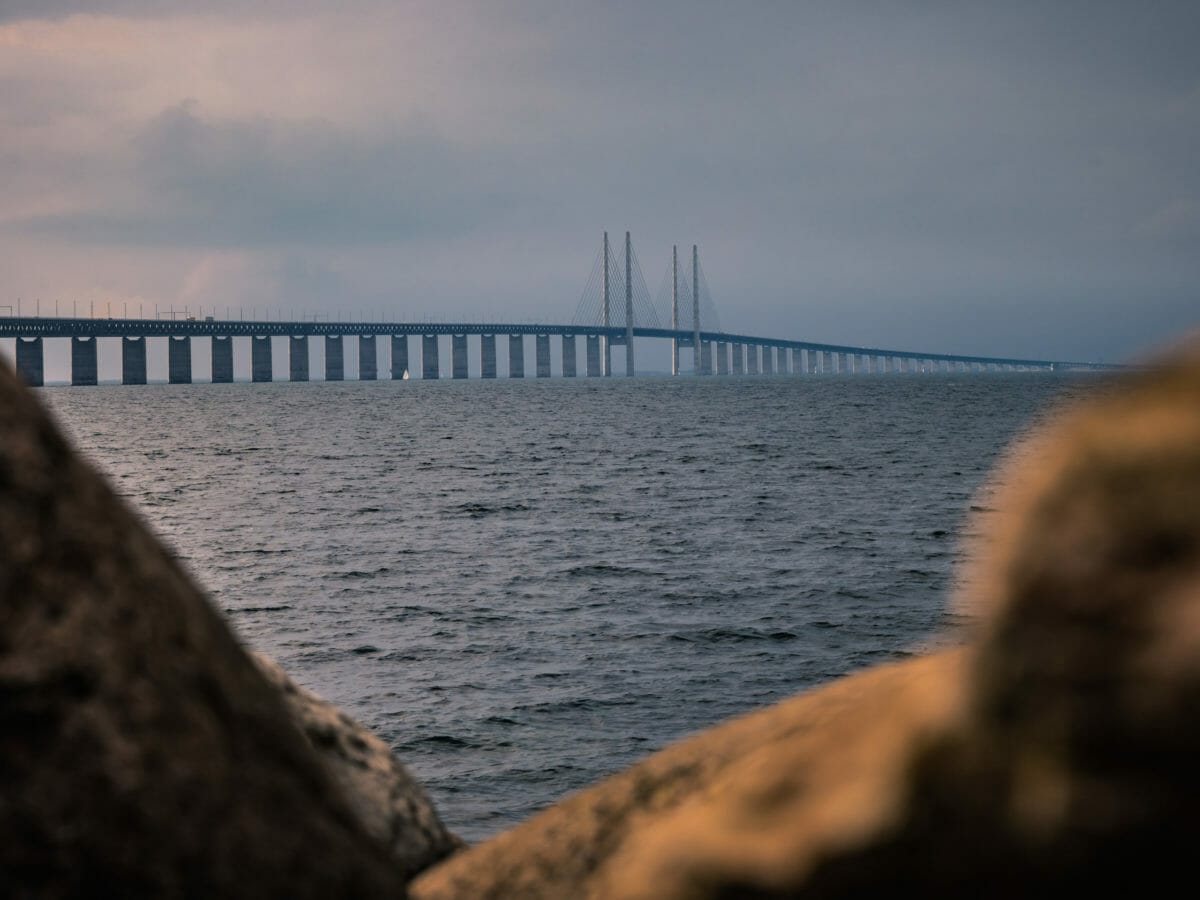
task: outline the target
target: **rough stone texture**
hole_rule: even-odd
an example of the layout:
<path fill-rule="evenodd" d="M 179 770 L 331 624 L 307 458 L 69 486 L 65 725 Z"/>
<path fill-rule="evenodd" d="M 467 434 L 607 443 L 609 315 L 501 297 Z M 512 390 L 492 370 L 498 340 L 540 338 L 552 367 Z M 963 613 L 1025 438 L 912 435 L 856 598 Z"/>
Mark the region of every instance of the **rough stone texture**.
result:
<path fill-rule="evenodd" d="M 593 788 L 577 793 L 523 824 L 432 869 L 411 885 L 412 896 L 421 900 L 449 898 L 548 898 L 620 896 L 608 883 L 618 862 L 633 856 L 640 870 L 636 880 L 647 897 L 689 896 L 671 882 L 688 876 L 686 868 L 671 872 L 680 848 L 673 845 L 680 829 L 713 830 L 709 804 L 735 801 L 747 807 L 738 812 L 736 830 L 753 836 L 755 856 L 742 856 L 741 865 L 756 868 L 771 849 L 760 840 L 790 818 L 795 804 L 807 799 L 820 814 L 785 836 L 798 843 L 822 827 L 854 830 L 884 798 L 881 793 L 898 766 L 897 743 L 910 727 L 930 727 L 955 706 L 962 654 L 952 651 L 910 663 L 873 669 L 724 724 L 674 745 Z M 842 804 L 848 774 L 861 770 L 868 779 L 852 787 L 854 803 Z M 659 858 L 668 872 L 641 873 L 642 865 L 655 869 Z M 657 847 L 647 860 L 639 849 L 648 843 Z M 701 835 L 688 836 L 684 848 Z M 745 849 L 739 838 L 736 853 Z"/>
<path fill-rule="evenodd" d="M 290 715 L 324 763 L 337 786 L 369 833 L 388 847 L 400 870 L 408 879 L 465 846 L 461 840 L 446 830 L 425 790 L 393 755 L 386 744 L 328 701 L 295 684 L 277 663 L 262 654 L 252 654 L 253 658 L 263 673 L 285 699 Z"/>
<path fill-rule="evenodd" d="M 7 896 L 234 897 L 403 897 L 405 880 L 381 844 L 367 834 L 272 689 L 195 586 L 96 473 L 73 454 L 44 411 L 6 366 L 0 366 L 0 893 Z"/>
<path fill-rule="evenodd" d="M 1037 894 L 1146 895 L 1191 882 L 1200 782 L 1200 354 L 1193 350 L 1160 369 L 1136 374 L 1092 402 L 1058 416 L 1057 424 L 1021 449 L 996 501 L 1001 511 L 982 548 L 965 603 L 986 611 L 979 635 L 970 647 L 857 675 L 690 739 L 425 874 L 411 886 L 415 898 L 712 898 L 853 897 L 878 894 L 1003 897 Z"/>

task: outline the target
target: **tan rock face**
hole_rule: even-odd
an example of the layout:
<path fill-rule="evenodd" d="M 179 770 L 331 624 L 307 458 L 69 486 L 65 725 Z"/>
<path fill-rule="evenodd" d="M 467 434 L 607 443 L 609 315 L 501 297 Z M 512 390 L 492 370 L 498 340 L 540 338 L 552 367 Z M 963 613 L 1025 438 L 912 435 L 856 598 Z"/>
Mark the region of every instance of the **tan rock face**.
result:
<path fill-rule="evenodd" d="M 295 684 L 277 663 L 262 654 L 252 654 L 255 663 L 284 699 L 289 713 L 325 765 L 338 788 L 368 832 L 390 849 L 392 859 L 408 879 L 466 845 L 445 829 L 426 791 L 394 756 L 386 744 L 332 704 Z"/>
<path fill-rule="evenodd" d="M 1008 474 L 997 525 L 983 543 L 965 604 L 989 611 L 979 638 L 968 648 L 862 673 L 682 742 L 423 875 L 411 887 L 416 898 L 722 898 L 845 897 L 878 894 L 1009 897 L 1039 893 L 1143 894 L 1189 880 L 1200 789 L 1200 400 L 1200 356 L 1193 351 L 1161 369 L 1134 376 L 1090 403 L 1065 413 L 1019 455 L 1021 468 Z"/>
<path fill-rule="evenodd" d="M 72 452 L 30 392 L 18 386 L 10 370 L 0 366 L 0 894 L 22 896 L 403 897 L 405 879 L 381 844 L 368 834 L 307 742 L 295 728 L 277 691 L 264 679 L 196 587 L 97 475 Z"/>

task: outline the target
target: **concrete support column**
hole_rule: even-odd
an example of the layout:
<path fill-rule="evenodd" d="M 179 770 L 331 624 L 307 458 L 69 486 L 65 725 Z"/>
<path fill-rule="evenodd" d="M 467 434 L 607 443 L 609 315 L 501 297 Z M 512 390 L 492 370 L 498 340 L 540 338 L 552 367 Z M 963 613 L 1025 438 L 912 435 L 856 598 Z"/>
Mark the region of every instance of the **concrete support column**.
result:
<path fill-rule="evenodd" d="M 18 374 L 25 384 L 34 387 L 44 386 L 44 358 L 43 339 L 40 337 L 29 339 L 17 337 L 16 341 L 15 356 L 16 369 Z"/>
<path fill-rule="evenodd" d="M 573 335 L 562 335 L 562 373 L 563 377 L 576 377 L 577 373 L 576 356 L 576 337 Z"/>
<path fill-rule="evenodd" d="M 393 380 L 402 380 L 409 371 L 408 335 L 391 335 L 391 376 Z"/>
<path fill-rule="evenodd" d="M 481 338 L 481 378 L 488 379 L 495 379 L 497 375 L 496 338 L 494 334 L 483 334 Z"/>
<path fill-rule="evenodd" d="M 253 382 L 271 382 L 273 378 L 272 357 L 272 337 L 268 336 L 251 336 L 251 373 Z"/>
<path fill-rule="evenodd" d="M 92 338 L 85 338 L 71 337 L 71 384 L 77 386 L 94 385 L 98 384 L 98 360 L 96 339 Z"/>
<path fill-rule="evenodd" d="M 324 339 L 325 353 L 325 381 L 343 381 L 345 376 L 344 365 L 344 344 L 342 335 L 326 335 Z"/>
<path fill-rule="evenodd" d="M 185 337 L 168 337 L 168 381 L 172 384 L 192 384 L 191 338 Z"/>
<path fill-rule="evenodd" d="M 758 375 L 760 370 L 759 365 L 759 348 L 755 345 L 745 345 L 746 357 L 746 364 L 745 371 L 747 375 Z"/>
<path fill-rule="evenodd" d="M 122 383 L 128 385 L 145 385 L 147 381 L 147 346 L 145 337 L 130 338 L 124 336 L 121 341 L 122 353 Z"/>
<path fill-rule="evenodd" d="M 536 378 L 547 378 L 551 376 L 550 341 L 549 335 L 537 335 L 535 339 L 536 357 Z M 631 345 L 626 348 L 628 354 L 632 354 Z"/>
<path fill-rule="evenodd" d="M 427 334 L 422 336 L 422 380 L 436 380 L 440 377 L 438 336 L 434 334 Z"/>
<path fill-rule="evenodd" d="M 308 382 L 310 375 L 308 336 L 294 336 L 289 336 L 289 380 L 293 382 Z"/>
<path fill-rule="evenodd" d="M 768 376 L 774 375 L 774 369 L 773 348 L 769 346 L 765 346 L 761 348 L 761 356 L 762 374 Z"/>
<path fill-rule="evenodd" d="M 452 378 L 459 380 L 467 379 L 469 374 L 468 365 L 468 352 L 467 335 L 451 335 L 452 367 Z"/>
<path fill-rule="evenodd" d="M 192 337 L 167 337 L 167 379 L 170 384 L 192 384 Z"/>
<path fill-rule="evenodd" d="M 588 335 L 585 337 L 586 353 L 586 373 L 588 377 L 596 377 L 602 375 L 601 365 L 600 336 L 596 335 Z"/>
<path fill-rule="evenodd" d="M 744 347 L 738 343 L 731 344 L 731 371 L 733 375 L 739 376 L 744 374 L 745 368 L 744 364 L 745 360 Z"/>
<path fill-rule="evenodd" d="M 213 336 L 211 344 L 212 372 L 212 383 L 233 383 L 233 345 L 232 338 L 228 336 Z"/>
<path fill-rule="evenodd" d="M 378 375 L 377 358 L 377 339 L 375 335 L 359 335 L 359 381 L 370 381 L 377 380 Z"/>
<path fill-rule="evenodd" d="M 718 341 L 716 345 L 717 375 L 729 375 L 729 361 L 728 346 L 726 342 L 722 341 Z"/>
<path fill-rule="evenodd" d="M 509 378 L 524 378 L 524 360 L 523 335 L 509 335 Z"/>

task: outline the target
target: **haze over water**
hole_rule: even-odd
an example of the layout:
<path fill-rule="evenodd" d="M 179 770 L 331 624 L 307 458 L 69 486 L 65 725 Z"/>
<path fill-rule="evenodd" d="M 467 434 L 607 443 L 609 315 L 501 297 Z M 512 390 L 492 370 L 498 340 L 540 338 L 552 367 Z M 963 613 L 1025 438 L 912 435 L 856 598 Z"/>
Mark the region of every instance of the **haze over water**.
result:
<path fill-rule="evenodd" d="M 85 452 L 187 563 L 248 644 L 278 658 L 298 681 L 341 705 L 384 738 L 430 790 L 449 825 L 471 841 L 487 836 L 687 733 L 848 672 L 925 649 L 962 622 L 945 607 L 968 513 L 988 514 L 977 494 L 1002 448 L 1056 395 L 1087 390 L 1094 377 L 1018 375 L 341 383 L 54 388 L 41 392 Z"/>

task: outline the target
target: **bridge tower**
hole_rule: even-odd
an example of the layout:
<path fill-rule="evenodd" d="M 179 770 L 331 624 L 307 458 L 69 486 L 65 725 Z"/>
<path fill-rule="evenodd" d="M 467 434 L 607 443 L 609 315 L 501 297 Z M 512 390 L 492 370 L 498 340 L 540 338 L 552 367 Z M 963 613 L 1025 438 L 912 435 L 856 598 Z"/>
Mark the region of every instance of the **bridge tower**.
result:
<path fill-rule="evenodd" d="M 702 367 L 702 353 L 700 333 L 699 267 L 698 262 L 698 246 L 693 244 L 692 286 L 693 298 L 693 332 L 694 370 L 696 374 L 707 374 Z"/>
<path fill-rule="evenodd" d="M 625 340 L 627 377 L 635 377 L 634 346 L 634 321 L 632 283 L 632 257 L 630 232 L 627 230 L 625 237 L 625 256 L 626 332 Z"/>
<path fill-rule="evenodd" d="M 672 295 L 671 328 L 674 332 L 679 326 L 678 303 L 678 264 L 677 245 L 672 246 Z M 671 373 L 674 377 L 679 374 L 679 343 L 678 338 L 672 337 L 672 360 Z"/>
<path fill-rule="evenodd" d="M 610 306 L 609 261 L 609 243 L 607 230 L 603 235 L 602 284 L 602 324 L 605 329 L 609 328 L 611 323 Z M 602 375 L 611 376 L 611 350 L 609 338 L 607 334 L 601 337 L 602 345 Z"/>

